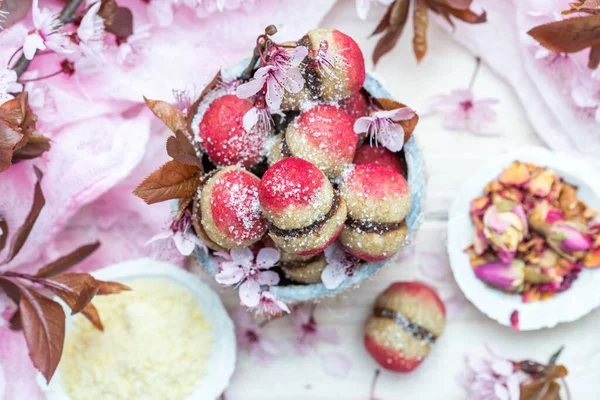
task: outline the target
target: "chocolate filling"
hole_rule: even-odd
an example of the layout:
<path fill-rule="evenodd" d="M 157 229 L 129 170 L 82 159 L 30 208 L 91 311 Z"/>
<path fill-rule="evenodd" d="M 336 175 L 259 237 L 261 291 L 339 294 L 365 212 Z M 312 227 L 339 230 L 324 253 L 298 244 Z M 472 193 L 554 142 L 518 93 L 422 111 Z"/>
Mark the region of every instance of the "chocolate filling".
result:
<path fill-rule="evenodd" d="M 393 223 L 383 223 L 372 221 L 367 221 L 354 219 L 347 216 L 346 225 L 354 230 L 368 233 L 372 233 L 383 234 L 388 232 L 397 230 L 403 227 L 407 223 L 404 221 Z"/>
<path fill-rule="evenodd" d="M 294 157 L 287 143 L 285 132 L 282 137 L 282 140 L 280 146 L 281 153 L 284 158 L 293 157 Z"/>
<path fill-rule="evenodd" d="M 322 254 L 318 254 L 306 260 L 302 261 L 297 261 L 279 262 L 277 265 L 283 268 L 288 268 L 290 269 L 303 267 L 311 263 L 315 262 L 319 260 Z"/>
<path fill-rule="evenodd" d="M 375 308 L 374 312 L 374 316 L 379 317 L 390 319 L 398 325 L 405 329 L 411 335 L 416 338 L 427 342 L 433 345 L 438 338 L 429 331 L 417 324 L 412 322 L 402 314 L 388 309 L 380 308 Z"/>
<path fill-rule="evenodd" d="M 317 221 L 312 224 L 305 227 L 294 229 L 281 229 L 279 228 L 269 221 L 266 220 L 266 223 L 269 230 L 278 236 L 281 236 L 285 238 L 293 238 L 312 233 L 318 231 L 337 211 L 340 205 L 340 199 L 338 194 L 334 192 L 334 197 L 332 205 L 330 209 L 326 215 L 321 219 Z"/>

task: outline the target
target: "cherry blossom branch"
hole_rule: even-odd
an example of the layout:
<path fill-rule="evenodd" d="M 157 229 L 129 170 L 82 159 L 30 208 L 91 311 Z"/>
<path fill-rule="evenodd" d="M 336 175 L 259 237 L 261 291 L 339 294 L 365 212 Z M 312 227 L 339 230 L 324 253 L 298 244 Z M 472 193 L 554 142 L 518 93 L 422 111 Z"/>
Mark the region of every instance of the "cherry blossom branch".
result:
<path fill-rule="evenodd" d="M 84 0 L 70 0 L 60 13 L 58 19 L 63 25 L 72 22 L 75 18 L 77 10 L 83 1 Z M 23 54 L 19 59 L 12 69 L 16 71 L 16 72 L 19 77 L 26 71 L 30 64 L 32 60 L 28 60 Z"/>

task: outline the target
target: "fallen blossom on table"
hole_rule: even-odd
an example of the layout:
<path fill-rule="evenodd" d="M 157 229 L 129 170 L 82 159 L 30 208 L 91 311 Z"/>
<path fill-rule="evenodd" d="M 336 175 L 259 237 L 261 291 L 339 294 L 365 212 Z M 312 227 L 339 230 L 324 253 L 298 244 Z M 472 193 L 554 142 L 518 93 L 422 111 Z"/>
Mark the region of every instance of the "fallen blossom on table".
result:
<path fill-rule="evenodd" d="M 308 354 L 311 350 L 315 348 L 318 343 L 323 342 L 333 344 L 337 344 L 341 341 L 338 334 L 334 327 L 323 326 L 319 325 L 314 315 L 314 307 L 306 306 L 301 306 L 294 309 L 292 316 L 294 328 L 294 345 L 298 353 L 304 355 Z"/>
<path fill-rule="evenodd" d="M 455 89 L 451 93 L 436 96 L 432 99 L 431 110 L 442 115 L 443 121 L 443 126 L 447 129 L 455 131 L 468 131 L 478 134 L 490 134 L 490 125 L 496 121 L 496 114 L 492 106 L 498 103 L 498 99 L 488 98 L 476 99 L 471 90 L 465 89 Z"/>
<path fill-rule="evenodd" d="M 240 306 L 235 317 L 235 332 L 239 351 L 245 352 L 259 360 L 262 363 L 267 363 L 280 353 L 280 346 L 274 341 L 270 339 L 265 335 L 261 326 L 253 322 L 247 312 Z"/>

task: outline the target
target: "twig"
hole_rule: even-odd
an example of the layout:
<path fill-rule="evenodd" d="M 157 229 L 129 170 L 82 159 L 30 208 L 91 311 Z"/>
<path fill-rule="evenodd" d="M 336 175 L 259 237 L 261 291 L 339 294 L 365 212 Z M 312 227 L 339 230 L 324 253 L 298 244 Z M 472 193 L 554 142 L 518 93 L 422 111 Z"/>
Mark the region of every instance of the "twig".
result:
<path fill-rule="evenodd" d="M 69 2 L 63 9 L 59 15 L 58 20 L 64 25 L 71 22 L 75 19 L 76 11 L 83 1 L 84 0 L 70 0 Z M 12 68 L 16 72 L 19 77 L 26 71 L 30 64 L 32 60 L 28 60 L 23 54 Z"/>
<path fill-rule="evenodd" d="M 252 57 L 248 65 L 245 70 L 244 70 L 240 76 L 241 80 L 246 80 L 250 79 L 253 75 L 254 67 L 255 69 L 256 64 L 260 57 L 260 54 L 258 50 L 258 47 L 255 47 Z"/>

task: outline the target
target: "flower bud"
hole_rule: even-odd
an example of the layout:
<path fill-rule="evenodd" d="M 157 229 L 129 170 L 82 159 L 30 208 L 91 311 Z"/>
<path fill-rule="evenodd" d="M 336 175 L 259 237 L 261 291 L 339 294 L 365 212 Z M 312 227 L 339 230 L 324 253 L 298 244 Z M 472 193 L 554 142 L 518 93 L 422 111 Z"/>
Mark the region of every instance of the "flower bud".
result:
<path fill-rule="evenodd" d="M 489 285 L 508 292 L 518 292 L 522 287 L 524 280 L 525 262 L 514 258 L 509 264 L 501 261 L 496 261 L 485 264 L 478 267 L 474 270 L 477 277 Z"/>
<path fill-rule="evenodd" d="M 590 249 L 592 245 L 592 240 L 586 232 L 588 227 L 572 222 L 559 222 L 554 224 L 553 223 L 548 240 L 549 244 L 561 251 L 569 254 L 580 251 L 586 251 Z"/>
<path fill-rule="evenodd" d="M 495 204 L 490 206 L 486 211 L 483 218 L 484 228 L 484 234 L 502 261 L 506 263 L 510 262 L 515 256 L 519 244 L 527 234 L 528 230 L 527 220 L 522 206 L 511 201 L 503 200 Z"/>

